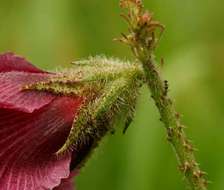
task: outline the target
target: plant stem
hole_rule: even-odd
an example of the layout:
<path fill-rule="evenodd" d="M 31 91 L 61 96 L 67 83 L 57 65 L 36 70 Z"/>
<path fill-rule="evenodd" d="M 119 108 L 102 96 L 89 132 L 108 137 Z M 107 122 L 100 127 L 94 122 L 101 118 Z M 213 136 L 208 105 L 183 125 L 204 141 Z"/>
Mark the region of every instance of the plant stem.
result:
<path fill-rule="evenodd" d="M 161 120 L 164 124 L 166 128 L 168 141 L 170 142 L 175 152 L 180 165 L 180 169 L 185 176 L 192 190 L 206 190 L 207 182 L 204 176 L 205 173 L 201 171 L 198 164 L 195 159 L 194 153 L 194 149 L 187 137 L 184 131 L 185 127 L 181 124 L 179 115 L 176 111 L 171 100 L 167 94 L 168 89 L 167 87 L 167 83 L 162 80 L 157 69 L 153 58 L 141 60 L 144 66 L 145 73 L 148 86 L 151 92 L 151 96 L 155 102 L 156 106 L 160 112 Z"/>
<path fill-rule="evenodd" d="M 205 173 L 201 171 L 197 162 L 194 155 L 194 149 L 192 145 L 188 139 L 184 131 L 185 126 L 181 124 L 179 114 L 175 110 L 172 100 L 168 96 L 168 81 L 163 81 L 158 71 L 157 65 L 154 58 L 154 52 L 161 34 L 165 27 L 157 21 L 153 20 L 152 16 L 149 12 L 144 10 L 142 0 L 121 0 L 120 4 L 122 8 L 126 8 L 128 12 L 122 15 L 129 25 L 129 35 L 122 34 L 122 38 L 118 40 L 129 45 L 135 56 L 143 67 L 145 74 L 146 82 L 151 92 L 151 96 L 153 99 L 159 111 L 161 118 L 161 120 L 164 124 L 167 131 L 168 140 L 171 144 L 176 154 L 179 164 L 180 171 L 184 174 L 185 178 L 192 190 L 207 190 L 207 181 L 205 177 Z M 158 36 L 158 29 L 161 31 Z"/>

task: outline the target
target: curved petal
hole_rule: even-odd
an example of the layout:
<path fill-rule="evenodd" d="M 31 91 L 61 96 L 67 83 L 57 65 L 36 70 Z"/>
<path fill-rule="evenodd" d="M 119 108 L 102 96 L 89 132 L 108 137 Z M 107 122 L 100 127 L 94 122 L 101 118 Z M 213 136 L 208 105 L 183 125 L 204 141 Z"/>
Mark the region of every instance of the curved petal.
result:
<path fill-rule="evenodd" d="M 53 76 L 51 74 L 29 73 L 13 71 L 12 72 L 0 73 L 0 108 L 5 108 L 19 110 L 25 112 L 31 113 L 35 110 L 37 110 L 46 105 L 50 103 L 55 97 L 55 96 L 49 93 L 45 92 L 40 92 L 23 90 L 22 88 L 26 85 L 47 80 L 50 76 Z"/>
<path fill-rule="evenodd" d="M 64 179 L 62 180 L 60 185 L 59 186 L 54 188 L 53 190 L 75 190 L 74 185 L 74 176 L 76 176 L 76 172 L 72 172 L 69 177 L 70 178 Z"/>
<path fill-rule="evenodd" d="M 32 113 L 20 112 L 16 110 L 4 109 L 0 109 L 0 186 L 0 190 L 46 190 L 51 189 L 59 185 L 62 179 L 68 177 L 70 172 L 70 167 L 71 155 L 69 153 L 61 157 L 55 157 L 54 154 L 63 144 L 70 130 L 74 118 L 81 104 L 81 98 L 63 97 L 58 97 L 50 104 Z"/>
<path fill-rule="evenodd" d="M 43 71 L 34 66 L 29 62 L 22 57 L 21 57 L 9 52 L 9 53 L 0 54 L 0 72 L 20 71 L 35 73 L 47 73 Z"/>

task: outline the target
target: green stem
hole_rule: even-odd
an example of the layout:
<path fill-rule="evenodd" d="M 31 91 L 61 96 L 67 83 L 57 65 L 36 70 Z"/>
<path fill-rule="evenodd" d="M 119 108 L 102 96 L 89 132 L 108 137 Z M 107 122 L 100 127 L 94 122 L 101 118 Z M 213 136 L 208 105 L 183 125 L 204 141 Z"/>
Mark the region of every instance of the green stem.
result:
<path fill-rule="evenodd" d="M 167 130 L 168 140 L 171 144 L 175 152 L 180 165 L 180 169 L 185 176 L 192 190 L 206 190 L 207 182 L 204 176 L 205 173 L 201 171 L 195 159 L 193 147 L 187 137 L 184 131 L 184 126 L 181 124 L 179 115 L 176 111 L 171 100 L 167 95 L 168 87 L 167 81 L 163 81 L 160 76 L 158 71 L 153 57 L 146 59 L 141 59 L 145 72 L 147 83 L 149 88 L 151 92 L 151 95 L 159 111 L 161 118 L 161 120 L 164 124 Z"/>
<path fill-rule="evenodd" d="M 146 82 L 151 92 L 151 95 L 159 111 L 161 118 L 161 120 L 164 124 L 167 131 L 168 140 L 171 144 L 176 154 L 178 161 L 180 165 L 180 169 L 186 178 L 187 181 L 192 190 L 207 190 L 207 181 L 205 177 L 205 173 L 200 170 L 199 166 L 196 161 L 194 154 L 194 149 L 187 137 L 184 131 L 184 125 L 181 124 L 179 114 L 175 110 L 172 100 L 168 96 L 168 81 L 163 81 L 158 71 L 154 58 L 154 52 L 155 48 L 158 44 L 158 42 L 165 27 L 159 22 L 154 20 L 151 14 L 145 9 L 141 0 L 120 0 L 121 7 L 127 10 L 127 13 L 122 15 L 129 25 L 129 35 L 122 34 L 122 38 L 118 40 L 130 46 L 135 56 L 140 62 L 144 70 L 145 74 Z"/>

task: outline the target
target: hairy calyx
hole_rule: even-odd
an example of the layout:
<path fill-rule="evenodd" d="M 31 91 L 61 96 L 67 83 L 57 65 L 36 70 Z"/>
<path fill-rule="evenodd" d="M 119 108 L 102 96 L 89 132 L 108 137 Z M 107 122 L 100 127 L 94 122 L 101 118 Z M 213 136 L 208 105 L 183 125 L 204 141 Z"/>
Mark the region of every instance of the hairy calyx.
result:
<path fill-rule="evenodd" d="M 59 95 L 76 96 L 83 97 L 84 100 L 79 113 L 75 118 L 69 135 L 63 146 L 58 150 L 56 154 L 61 154 L 71 150 L 79 150 L 84 145 L 91 141 L 91 149 L 93 149 L 105 134 L 114 130 L 114 124 L 118 119 L 122 119 L 125 124 L 124 131 L 125 131 L 134 115 L 136 101 L 139 89 L 144 80 L 144 75 L 142 67 L 140 63 L 123 62 L 117 59 L 102 57 L 91 57 L 85 60 L 74 62 L 72 68 L 63 71 L 52 77 L 47 81 L 37 83 L 30 85 L 24 87 L 24 90 L 29 90 L 44 91 Z"/>

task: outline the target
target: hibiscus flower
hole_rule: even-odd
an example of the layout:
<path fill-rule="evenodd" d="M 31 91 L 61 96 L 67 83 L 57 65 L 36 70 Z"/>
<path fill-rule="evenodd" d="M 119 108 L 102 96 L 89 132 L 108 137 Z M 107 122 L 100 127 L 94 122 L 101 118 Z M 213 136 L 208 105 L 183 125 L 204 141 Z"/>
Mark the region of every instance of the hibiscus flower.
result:
<path fill-rule="evenodd" d="M 115 126 L 118 121 L 122 121 L 125 125 L 124 132 L 132 120 L 134 113 L 136 101 L 142 75 L 142 69 L 136 64 L 128 63 L 102 57 L 91 58 L 82 62 L 77 62 L 74 68 L 56 73 L 47 72 L 37 68 L 23 58 L 17 56 L 12 53 L 0 54 L 0 169 L 0 190 L 73 190 L 72 179 L 79 171 L 94 148 L 96 148 L 100 140 L 109 132 L 113 132 Z"/>
<path fill-rule="evenodd" d="M 32 90 L 26 91 L 22 90 L 25 85 L 30 85 L 37 82 L 45 81 L 56 74 L 43 71 L 34 66 L 23 58 L 17 56 L 12 53 L 0 54 L 0 190 L 73 190 L 72 178 L 78 171 L 78 165 L 84 154 L 89 149 L 79 150 L 83 153 L 77 154 L 77 151 L 70 151 L 62 155 L 55 154 L 65 142 L 71 128 L 74 118 L 78 113 L 83 101 L 83 97 L 58 95 L 47 92 L 43 92 Z"/>

